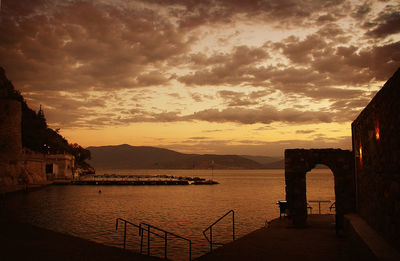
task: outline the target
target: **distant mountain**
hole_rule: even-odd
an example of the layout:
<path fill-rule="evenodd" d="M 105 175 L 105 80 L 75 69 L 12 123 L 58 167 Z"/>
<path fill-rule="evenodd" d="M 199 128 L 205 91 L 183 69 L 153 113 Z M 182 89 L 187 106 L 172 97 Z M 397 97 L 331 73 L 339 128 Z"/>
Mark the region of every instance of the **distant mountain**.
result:
<path fill-rule="evenodd" d="M 285 161 L 284 159 L 280 159 L 280 160 L 265 164 L 264 164 L 263 168 L 266 169 L 284 169 L 285 167 Z M 328 169 L 329 167 L 325 166 L 327 165 L 317 164 L 314 169 Z"/>
<path fill-rule="evenodd" d="M 186 154 L 166 149 L 146 146 L 132 146 L 125 144 L 113 146 L 100 146 L 96 147 L 92 146 L 87 148 L 91 153 L 91 157 L 90 164 L 96 168 L 109 169 L 194 169 L 208 169 L 212 167 L 215 169 L 263 169 L 263 164 L 242 156 L 234 155 L 219 155 L 207 154 L 203 155 L 195 154 Z"/>
<path fill-rule="evenodd" d="M 285 160 L 283 159 L 281 159 L 279 160 L 265 164 L 264 163 L 264 168 L 267 169 L 284 169 L 285 167 Z"/>
<path fill-rule="evenodd" d="M 125 144 L 121 145 L 111 146 L 90 147 L 86 148 L 91 152 L 91 163 L 96 168 L 107 168 L 130 169 L 134 168 L 141 169 L 154 169 L 173 161 L 182 160 L 188 157 L 188 155 L 166 149 L 144 146 L 132 146 Z"/>
<path fill-rule="evenodd" d="M 280 157 L 261 156 L 243 155 L 238 155 L 240 156 L 257 162 L 264 165 L 268 164 L 282 160 L 282 158 Z"/>
<path fill-rule="evenodd" d="M 175 161 L 165 165 L 165 168 L 172 169 L 193 169 L 191 168 L 200 169 L 208 169 L 212 167 L 215 169 L 259 169 L 263 168 L 263 165 L 259 163 L 249 159 L 236 155 L 224 155 L 207 154 L 203 155 L 189 155 L 191 156 L 182 160 Z"/>

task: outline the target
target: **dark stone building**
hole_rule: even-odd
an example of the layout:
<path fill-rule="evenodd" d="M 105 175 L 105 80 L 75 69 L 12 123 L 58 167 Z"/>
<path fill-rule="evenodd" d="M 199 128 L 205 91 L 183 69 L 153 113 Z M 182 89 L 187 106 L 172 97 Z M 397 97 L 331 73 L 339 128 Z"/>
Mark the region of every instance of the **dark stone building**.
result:
<path fill-rule="evenodd" d="M 314 168 L 316 164 L 326 164 L 332 171 L 334 176 L 336 204 L 336 229 L 342 229 L 344 215 L 351 212 L 356 213 L 384 238 L 396 247 L 400 248 L 400 102 L 400 68 L 396 73 L 392 76 L 359 115 L 352 124 L 352 132 L 353 152 L 336 149 L 289 149 L 285 151 L 285 167 L 286 197 L 288 205 L 288 214 L 296 227 L 305 227 L 307 222 L 306 173 Z"/>
<path fill-rule="evenodd" d="M 355 155 L 356 209 L 359 215 L 385 238 L 396 245 L 400 248 L 400 68 L 396 73 L 392 76 L 364 109 L 352 124 L 353 150 Z"/>

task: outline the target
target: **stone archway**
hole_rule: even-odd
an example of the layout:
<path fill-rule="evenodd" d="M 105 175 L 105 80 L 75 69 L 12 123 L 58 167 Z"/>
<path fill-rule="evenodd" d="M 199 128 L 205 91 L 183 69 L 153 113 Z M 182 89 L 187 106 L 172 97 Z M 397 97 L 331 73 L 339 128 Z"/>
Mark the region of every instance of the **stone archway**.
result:
<path fill-rule="evenodd" d="M 287 149 L 285 152 L 285 170 L 286 198 L 288 205 L 288 216 L 292 219 L 294 227 L 305 227 L 307 218 L 306 183 L 306 173 L 314 168 L 318 164 L 324 164 L 330 168 L 334 176 L 336 207 L 336 228 L 337 230 L 343 227 L 343 218 L 344 214 L 354 211 L 355 207 L 354 165 L 352 152 L 347 150 L 335 149 Z"/>

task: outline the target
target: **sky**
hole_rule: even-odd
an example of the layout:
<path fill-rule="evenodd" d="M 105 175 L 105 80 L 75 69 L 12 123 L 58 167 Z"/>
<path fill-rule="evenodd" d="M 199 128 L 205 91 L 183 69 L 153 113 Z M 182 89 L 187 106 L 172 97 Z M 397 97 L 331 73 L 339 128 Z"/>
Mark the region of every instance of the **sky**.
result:
<path fill-rule="evenodd" d="M 127 144 L 138 146 L 156 146 L 189 153 L 243 154 L 283 157 L 284 148 L 334 148 L 351 149 L 351 123 L 400 65 L 400 5 L 399 1 L 299 0 L 131 0 L 2 0 L 0 12 L 0 64 L 16 88 L 20 90 L 31 108 L 37 110 L 41 104 L 49 126 L 57 130 L 72 143 L 88 146 Z"/>

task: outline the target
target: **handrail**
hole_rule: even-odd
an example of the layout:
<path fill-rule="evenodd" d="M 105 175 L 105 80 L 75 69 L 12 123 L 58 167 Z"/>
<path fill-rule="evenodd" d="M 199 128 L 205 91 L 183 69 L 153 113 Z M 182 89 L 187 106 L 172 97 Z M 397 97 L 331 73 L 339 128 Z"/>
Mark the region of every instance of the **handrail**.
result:
<path fill-rule="evenodd" d="M 221 217 L 219 219 L 209 226 L 204 230 L 203 229 L 203 234 L 206 239 L 210 244 L 210 252 L 214 251 L 213 250 L 213 245 L 222 245 L 219 243 L 213 243 L 212 236 L 212 227 L 229 214 L 232 213 L 232 224 L 233 240 L 235 240 L 235 231 L 234 214 L 234 210 L 230 210 Z M 205 232 L 208 230 L 210 230 L 210 240 L 207 236 Z"/>
<path fill-rule="evenodd" d="M 309 202 L 314 203 L 318 203 L 318 214 L 321 214 L 321 203 L 329 203 L 332 201 L 328 200 L 330 201 L 326 200 L 309 200 Z"/>
<path fill-rule="evenodd" d="M 139 235 L 141 238 L 140 253 L 142 254 L 143 247 L 143 243 L 144 231 L 147 231 L 147 255 L 150 256 L 150 235 L 152 234 L 164 239 L 165 244 L 164 247 L 164 256 L 166 260 L 167 258 L 167 246 L 168 234 L 177 238 L 185 240 L 189 242 L 189 261 L 191 260 L 191 254 L 192 244 L 191 240 L 178 235 L 174 233 L 170 232 L 149 224 L 142 222 L 138 225 L 135 224 L 122 218 L 117 218 L 116 221 L 116 231 L 118 231 L 118 227 L 119 221 L 123 221 L 124 223 L 124 240 L 123 247 L 125 250 L 126 246 L 126 225 L 129 224 L 135 227 L 139 228 Z M 152 228 L 159 231 L 164 233 L 165 234 L 161 235 L 153 231 L 151 231 L 151 227 Z M 143 226 L 147 226 L 147 228 L 145 227 Z"/>
<path fill-rule="evenodd" d="M 119 221 L 120 220 L 124 222 L 124 236 L 123 247 L 125 250 L 126 246 L 126 225 L 129 224 L 135 227 L 139 228 L 139 236 L 140 234 L 140 226 L 135 224 L 131 222 L 121 218 L 117 218 L 116 221 L 116 231 L 118 231 L 118 227 Z"/>
<path fill-rule="evenodd" d="M 331 212 L 333 208 L 336 209 L 336 201 L 334 201 L 329 208 L 329 209 Z"/>
<path fill-rule="evenodd" d="M 143 239 L 143 231 L 147 231 L 147 255 L 150 256 L 150 235 L 152 234 L 164 239 L 164 258 L 167 259 L 167 245 L 168 235 L 170 235 L 180 239 L 185 240 L 189 242 L 189 260 L 191 260 L 191 244 L 192 246 L 191 240 L 170 232 L 147 223 L 141 222 L 139 226 L 139 233 L 141 236 L 141 242 L 140 253 L 142 253 Z M 164 233 L 164 235 L 161 235 L 155 232 L 151 231 L 151 227 L 152 228 Z M 142 226 L 147 226 L 147 229 L 143 227 Z"/>
<path fill-rule="evenodd" d="M 307 201 L 307 210 L 308 208 L 310 210 L 310 214 L 312 214 L 312 209 L 313 209 L 309 203 Z"/>

